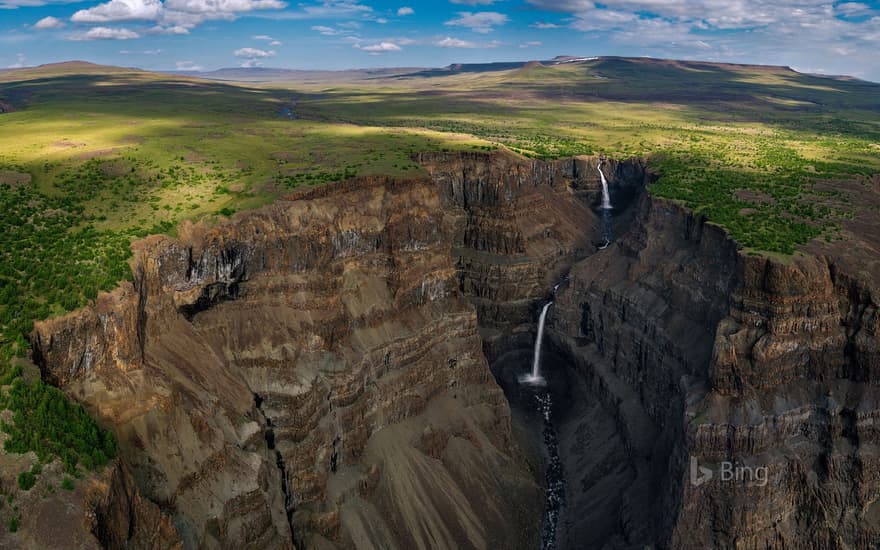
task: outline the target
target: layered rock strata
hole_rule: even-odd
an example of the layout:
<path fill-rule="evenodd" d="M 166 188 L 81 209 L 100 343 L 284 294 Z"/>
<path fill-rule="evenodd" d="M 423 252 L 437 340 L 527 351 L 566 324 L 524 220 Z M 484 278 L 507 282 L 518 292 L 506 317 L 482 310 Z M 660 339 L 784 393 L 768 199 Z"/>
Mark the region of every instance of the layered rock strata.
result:
<path fill-rule="evenodd" d="M 547 324 L 550 337 L 576 367 L 581 400 L 561 430 L 569 474 L 570 511 L 564 546 L 572 548 L 657 546 L 667 548 L 873 548 L 880 544 L 876 503 L 880 494 L 878 437 L 873 425 L 880 412 L 876 382 L 879 362 L 877 273 L 855 275 L 839 265 L 833 256 L 798 255 L 786 261 L 745 254 L 718 228 L 672 203 L 644 196 L 634 225 L 614 246 L 577 264 Z"/>
<path fill-rule="evenodd" d="M 152 237 L 136 245 L 134 280 L 80 312 L 36 325 L 33 353 L 45 376 L 84 404 L 119 437 L 123 467 L 104 499 L 120 503 L 123 515 L 104 504 L 94 531 L 110 546 L 151 539 L 174 545 L 165 526 L 172 523 L 184 547 L 516 548 L 536 545 L 541 505 L 535 475 L 512 441 L 510 410 L 487 367 L 502 381 L 513 370 L 526 370 L 538 312 L 554 284 L 562 282 L 547 320 L 548 377 L 560 379 L 559 441 L 566 474 L 567 508 L 559 532 L 565 548 L 875 548 L 880 542 L 877 375 L 880 368 L 877 262 L 855 260 L 815 243 L 791 259 L 772 259 L 743 252 L 722 230 L 684 208 L 644 193 L 650 175 L 641 161 L 603 163 L 615 207 L 615 241 L 598 251 L 599 159 L 587 158 L 545 163 L 499 154 L 419 154 L 431 179 L 403 182 L 363 179 L 304 193 L 213 227 L 182 227 L 179 238 Z M 745 473 L 732 480 L 720 475 L 724 463 L 767 474 L 767 483 Z M 691 480 L 691 464 L 713 471 L 713 478 Z M 875 217 L 856 220 L 880 233 Z M 876 251 L 873 243 L 859 242 L 851 250 Z M 148 526 L 134 534 L 125 525 Z"/>
<path fill-rule="evenodd" d="M 88 407 L 118 437 L 121 453 L 140 492 L 171 518 L 186 548 L 280 548 L 291 547 L 471 548 L 531 547 L 537 535 L 541 492 L 511 443 L 510 412 L 484 360 L 475 312 L 461 294 L 450 245 L 458 221 L 430 181 L 401 182 L 359 180 L 330 189 L 313 191 L 212 227 L 181 227 L 179 239 L 152 237 L 135 245 L 134 281 L 100 297 L 94 306 L 38 325 L 33 336 L 34 356 L 45 376 Z M 98 535 L 112 539 L 119 530 L 106 527 Z"/>

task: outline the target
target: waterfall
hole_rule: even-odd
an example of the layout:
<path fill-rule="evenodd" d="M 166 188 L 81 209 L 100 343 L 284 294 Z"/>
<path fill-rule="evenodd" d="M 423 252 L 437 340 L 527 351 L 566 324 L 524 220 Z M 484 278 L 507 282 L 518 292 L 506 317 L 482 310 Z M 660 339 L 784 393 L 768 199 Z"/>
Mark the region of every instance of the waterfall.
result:
<path fill-rule="evenodd" d="M 540 359 L 543 335 L 547 313 L 554 301 L 551 301 L 544 305 L 539 318 L 537 337 L 535 342 L 533 360 L 532 372 L 521 377 L 520 382 L 533 385 L 544 385 L 545 381 L 540 374 Z"/>
<path fill-rule="evenodd" d="M 601 206 L 602 228 L 602 237 L 605 243 L 597 248 L 600 250 L 607 248 L 611 241 L 612 234 L 611 229 L 611 213 L 612 207 L 609 190 L 608 183 L 602 169 L 601 171 L 602 160 L 600 159 L 597 168 L 601 179 L 602 189 L 602 202 Z"/>
<path fill-rule="evenodd" d="M 604 210 L 608 210 L 612 209 L 612 208 L 607 180 L 602 171 L 601 168 L 602 161 L 600 160 L 597 169 L 600 175 L 602 187 L 602 204 L 601 208 Z"/>
<path fill-rule="evenodd" d="M 541 350 L 547 314 L 556 297 L 556 293 L 562 284 L 569 279 L 567 274 L 563 281 L 554 285 L 551 300 L 544 304 L 539 317 L 537 334 L 534 346 L 532 370 L 519 378 L 520 383 L 533 387 L 529 391 L 536 401 L 537 407 L 543 419 L 542 437 L 546 454 L 545 473 L 545 506 L 542 525 L 541 550 L 557 550 L 557 526 L 566 503 L 564 470 L 559 451 L 559 442 L 553 418 L 553 401 L 550 390 L 544 387 L 546 382 L 540 371 Z"/>

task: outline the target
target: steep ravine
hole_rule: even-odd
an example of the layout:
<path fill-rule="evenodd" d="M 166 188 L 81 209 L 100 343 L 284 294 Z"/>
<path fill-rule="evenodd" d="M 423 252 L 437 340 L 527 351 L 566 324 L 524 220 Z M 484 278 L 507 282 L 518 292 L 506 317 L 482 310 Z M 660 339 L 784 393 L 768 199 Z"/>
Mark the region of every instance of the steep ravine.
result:
<path fill-rule="evenodd" d="M 603 162 L 614 206 L 613 243 L 601 251 L 600 186 L 596 157 L 543 163 L 502 153 L 418 155 L 431 179 L 402 182 L 363 179 L 306 192 L 212 227 L 182 226 L 179 239 L 152 237 L 135 245 L 134 282 L 99 298 L 95 306 L 35 326 L 34 357 L 46 377 L 85 405 L 118 436 L 122 456 L 112 496 L 127 513 L 98 513 L 95 531 L 108 547 L 170 547 L 177 536 L 186 548 L 536 548 L 541 526 L 539 417 L 515 378 L 530 367 L 537 315 L 554 285 L 561 283 L 548 314 L 544 358 L 565 481 L 566 504 L 556 537 L 560 548 L 872 548 L 878 545 L 877 411 L 878 341 L 877 275 L 837 260 L 830 249 L 782 262 L 744 254 L 721 230 L 685 209 L 645 193 L 651 177 L 642 161 Z M 688 479 L 692 456 L 700 466 L 717 469 L 723 460 L 769 469 L 768 485 L 718 479 L 694 486 Z"/>

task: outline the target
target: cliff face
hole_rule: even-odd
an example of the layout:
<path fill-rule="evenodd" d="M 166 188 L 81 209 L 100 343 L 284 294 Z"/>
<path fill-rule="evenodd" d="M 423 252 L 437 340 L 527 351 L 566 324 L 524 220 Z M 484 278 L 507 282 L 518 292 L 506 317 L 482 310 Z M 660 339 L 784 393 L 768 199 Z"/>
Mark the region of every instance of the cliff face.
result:
<path fill-rule="evenodd" d="M 593 211 L 601 203 L 601 185 L 598 170 L 599 158 L 587 157 L 549 162 L 526 161 L 509 155 L 459 154 L 422 154 L 417 159 L 428 171 L 438 188 L 444 209 L 456 218 L 451 243 L 462 291 L 476 307 L 487 356 L 491 363 L 512 347 L 532 345 L 537 303 L 543 299 L 577 259 L 593 253 L 600 238 L 600 220 Z M 634 159 L 626 162 L 606 160 L 601 167 L 607 177 L 615 181 L 612 196 L 617 204 L 626 204 L 643 190 L 648 177 L 643 161 Z"/>
<path fill-rule="evenodd" d="M 571 548 L 607 544 L 615 548 L 654 543 L 672 548 L 875 548 L 880 541 L 875 504 L 880 493 L 876 444 L 878 343 L 877 278 L 845 274 L 833 257 L 797 256 L 786 262 L 746 255 L 717 228 L 671 203 L 646 197 L 641 200 L 636 222 L 615 245 L 575 265 L 548 322 L 550 337 L 575 366 L 581 399 L 561 429 L 571 506 L 565 541 Z"/>
<path fill-rule="evenodd" d="M 729 314 L 717 327 L 709 373 L 709 393 L 687 409 L 687 448 L 700 462 L 709 465 L 724 460 L 750 467 L 766 468 L 768 483 L 753 479 L 714 482 L 695 488 L 685 485 L 682 510 L 673 531 L 673 543 L 692 546 L 699 541 L 710 541 L 719 546 L 789 548 L 876 548 L 880 542 L 880 488 L 877 419 L 880 414 L 880 392 L 877 387 L 880 352 L 877 287 L 840 271 L 833 257 L 799 257 L 786 264 L 750 257 L 742 263 L 740 286 L 732 296 Z M 721 534 L 710 527 L 715 522 L 730 526 Z"/>
<path fill-rule="evenodd" d="M 215 227 L 183 227 L 179 240 L 155 236 L 136 245 L 135 281 L 99 298 L 97 306 L 36 326 L 34 337 L 35 358 L 46 376 L 86 405 L 118 436 L 122 455 L 142 493 L 172 519 L 186 547 L 274 548 L 372 545 L 383 548 L 472 547 L 530 547 L 536 537 L 540 490 L 511 445 L 509 409 L 483 358 L 474 310 L 461 295 L 449 244 L 456 219 L 442 208 L 440 195 L 429 181 L 398 183 L 362 180 L 281 202 Z"/>
<path fill-rule="evenodd" d="M 102 296 L 93 307 L 36 326 L 32 345 L 43 375 L 89 407 L 119 438 L 123 463 L 101 498 L 94 531 L 111 547 L 151 540 L 154 545 L 200 547 L 516 548 L 536 546 L 541 508 L 540 491 L 512 437 L 510 408 L 489 370 L 503 383 L 528 369 L 539 309 L 561 281 L 548 315 L 545 354 L 555 400 L 567 499 L 558 537 L 562 547 L 573 548 L 872 548 L 880 544 L 877 430 L 880 355 L 877 266 L 818 245 L 787 261 L 751 256 L 738 249 L 722 230 L 683 208 L 643 192 L 651 178 L 642 161 L 603 162 L 614 207 L 614 241 L 600 251 L 598 158 L 541 163 L 502 154 L 428 154 L 417 157 L 432 178 L 407 182 L 362 179 L 308 192 L 213 227 L 182 226 L 179 239 L 152 237 L 135 245 L 134 282 Z M 725 461 L 741 468 L 733 480 L 721 475 Z M 870 242 L 853 250 L 876 250 Z"/>

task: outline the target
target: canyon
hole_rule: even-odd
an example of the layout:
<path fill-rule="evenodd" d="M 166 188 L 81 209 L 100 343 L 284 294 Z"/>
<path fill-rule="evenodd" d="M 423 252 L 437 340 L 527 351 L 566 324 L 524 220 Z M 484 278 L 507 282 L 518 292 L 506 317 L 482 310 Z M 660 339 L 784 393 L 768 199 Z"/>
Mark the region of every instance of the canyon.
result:
<path fill-rule="evenodd" d="M 151 236 L 133 245 L 132 280 L 80 311 L 36 324 L 30 343 L 42 376 L 86 407 L 119 441 L 120 455 L 98 494 L 90 496 L 91 530 L 101 547 L 115 548 L 535 548 L 542 545 L 543 480 L 546 469 L 537 392 L 518 381 L 531 367 L 538 319 L 548 301 L 541 372 L 550 396 L 565 496 L 556 531 L 545 548 L 876 548 L 880 542 L 880 441 L 874 420 L 880 417 L 880 322 L 876 244 L 867 237 L 844 246 L 816 242 L 789 258 L 772 258 L 743 251 L 723 230 L 674 202 L 649 195 L 653 175 L 645 161 L 587 157 L 545 162 L 497 152 L 416 154 L 428 177 L 406 180 L 361 178 L 293 194 L 268 206 L 218 222 L 181 225 L 176 236 Z M 716 473 L 724 462 L 768 471 L 768 480 L 691 479 L 692 463 Z M 603 180 L 614 208 L 610 230 L 603 229 Z M 877 230 L 875 217 L 851 222 Z"/>

